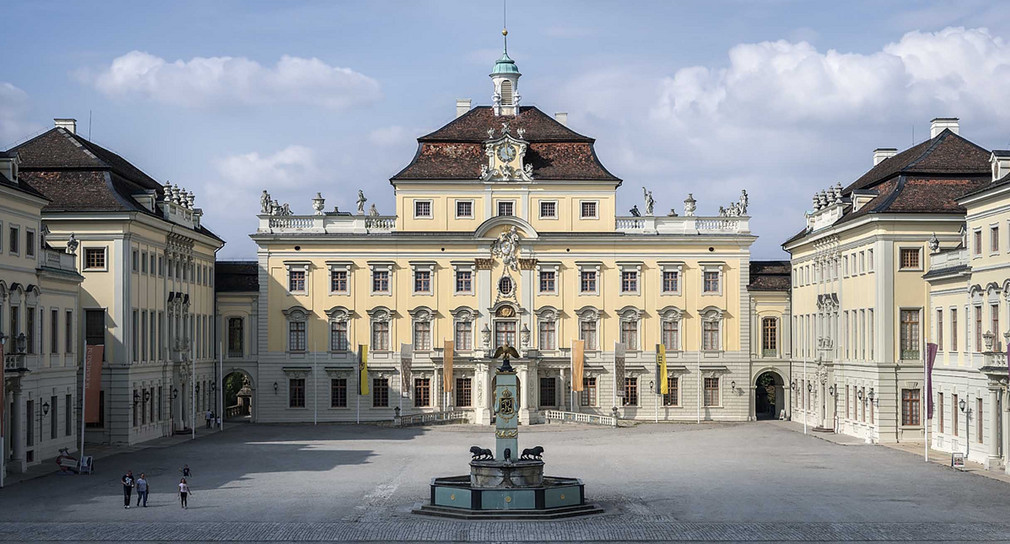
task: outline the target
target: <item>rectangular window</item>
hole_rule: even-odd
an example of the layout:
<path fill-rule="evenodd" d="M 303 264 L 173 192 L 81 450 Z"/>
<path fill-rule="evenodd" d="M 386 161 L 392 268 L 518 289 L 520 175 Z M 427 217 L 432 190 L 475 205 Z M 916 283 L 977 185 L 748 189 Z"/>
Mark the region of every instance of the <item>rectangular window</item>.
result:
<path fill-rule="evenodd" d="M 945 422 L 944 399 L 944 394 L 940 391 L 937 395 L 937 402 L 936 409 L 938 420 L 938 429 L 939 433 L 945 433 Z"/>
<path fill-rule="evenodd" d="M 777 327 L 778 321 L 774 318 L 764 318 L 762 321 L 762 354 L 766 357 L 774 357 L 777 353 Z"/>
<path fill-rule="evenodd" d="M 140 360 L 147 360 L 148 348 L 148 341 L 147 337 L 148 331 L 148 315 L 146 311 L 141 311 L 141 325 L 139 342 L 140 344 Z"/>
<path fill-rule="evenodd" d="M 373 378 L 372 393 L 373 407 L 388 407 L 389 401 L 389 383 L 387 378 Z"/>
<path fill-rule="evenodd" d="M 586 219 L 594 219 L 598 217 L 597 212 L 597 202 L 593 201 L 582 201 L 581 204 L 581 218 Z"/>
<path fill-rule="evenodd" d="M 637 271 L 621 271 L 621 291 L 624 293 L 638 293 L 638 275 Z"/>
<path fill-rule="evenodd" d="M 432 202 L 427 200 L 418 200 L 414 201 L 415 213 L 415 218 L 432 218 Z"/>
<path fill-rule="evenodd" d="M 917 360 L 919 356 L 920 331 L 919 326 L 919 310 L 901 310 L 900 315 L 900 321 L 901 325 L 900 334 L 901 358 L 904 360 Z"/>
<path fill-rule="evenodd" d="M 719 396 L 719 378 L 704 378 L 704 406 L 708 407 L 719 406 L 720 401 Z"/>
<path fill-rule="evenodd" d="M 71 394 L 65 394 L 64 411 L 64 436 L 71 436 L 73 433 L 73 403 Z"/>
<path fill-rule="evenodd" d="M 672 319 L 662 320 L 662 343 L 667 351 L 673 351 L 679 349 L 679 321 Z"/>
<path fill-rule="evenodd" d="M 541 350 L 556 350 L 556 322 L 552 320 L 539 321 L 539 345 Z"/>
<path fill-rule="evenodd" d="M 902 389 L 902 425 L 911 426 L 915 426 L 920 425 L 920 391 L 917 389 Z"/>
<path fill-rule="evenodd" d="M 331 408 L 343 408 L 347 407 L 347 378 L 333 378 L 331 381 Z"/>
<path fill-rule="evenodd" d="M 859 273 L 861 274 L 865 272 L 865 252 L 860 250 L 859 255 Z"/>
<path fill-rule="evenodd" d="M 336 293 L 348 293 L 348 272 L 345 270 L 332 270 L 330 276 L 331 284 L 330 291 Z"/>
<path fill-rule="evenodd" d="M 413 339 L 414 349 L 420 351 L 429 351 L 431 348 L 431 321 L 416 321 L 414 324 L 414 332 Z"/>
<path fill-rule="evenodd" d="M 139 250 L 132 250 L 132 271 L 136 274 L 139 270 Z"/>
<path fill-rule="evenodd" d="M 973 245 L 974 255 L 979 256 L 982 254 L 982 234 L 981 230 L 975 230 L 973 233 Z"/>
<path fill-rule="evenodd" d="M 58 325 L 59 311 L 55 309 L 51 310 L 50 327 L 50 350 L 51 354 L 57 354 L 59 351 L 58 333 L 59 329 Z"/>
<path fill-rule="evenodd" d="M 497 206 L 498 210 L 498 216 L 510 216 L 514 215 L 513 210 L 515 204 L 511 201 L 499 201 Z"/>
<path fill-rule="evenodd" d="M 20 245 L 20 228 L 12 226 L 9 229 L 9 238 L 8 249 L 11 254 L 18 254 Z"/>
<path fill-rule="evenodd" d="M 348 328 L 348 322 L 343 320 L 330 321 L 330 349 L 333 351 L 346 351 L 349 349 Z"/>
<path fill-rule="evenodd" d="M 160 422 L 163 418 L 163 386 L 158 386 L 157 391 L 157 417 Z"/>
<path fill-rule="evenodd" d="M 291 270 L 289 273 L 289 291 L 294 292 L 305 292 L 306 288 L 306 272 L 303 270 Z"/>
<path fill-rule="evenodd" d="M 65 328 L 64 332 L 65 348 L 65 353 L 74 353 L 74 335 L 73 312 L 72 310 L 66 310 L 65 315 Z"/>
<path fill-rule="evenodd" d="M 551 271 L 541 270 L 539 274 L 540 278 L 539 284 L 540 284 L 540 293 L 554 293 L 556 289 L 556 271 Z"/>
<path fill-rule="evenodd" d="M 473 218 L 473 201 L 456 201 L 456 218 Z"/>
<path fill-rule="evenodd" d="M 55 440 L 58 436 L 59 420 L 58 402 L 58 398 L 56 395 L 52 395 L 50 399 L 50 413 L 49 411 L 50 419 L 50 438 Z"/>
<path fill-rule="evenodd" d="M 582 293 L 595 293 L 597 290 L 597 272 L 595 271 L 583 270 L 580 274 L 580 287 Z"/>
<path fill-rule="evenodd" d="M 938 349 L 942 350 L 944 345 L 943 340 L 943 309 L 937 309 L 936 314 L 936 341 Z"/>
<path fill-rule="evenodd" d="M 979 444 L 983 443 L 983 400 L 980 398 L 976 398 L 976 409 L 975 413 L 976 427 L 976 440 Z"/>
<path fill-rule="evenodd" d="M 372 324 L 372 346 L 374 350 L 383 351 L 387 351 L 389 348 L 389 321 L 374 321 Z"/>
<path fill-rule="evenodd" d="M 624 384 L 624 396 L 622 400 L 622 406 L 638 406 L 638 382 L 636 377 L 626 377 Z"/>
<path fill-rule="evenodd" d="M 305 407 L 305 378 L 293 378 L 289 380 L 289 408 L 301 408 Z"/>
<path fill-rule="evenodd" d="M 414 407 L 427 407 L 431 405 L 431 389 L 430 378 L 414 378 Z"/>
<path fill-rule="evenodd" d="M 289 324 L 289 351 L 296 352 L 301 352 L 306 350 L 306 322 L 302 321 L 291 321 Z"/>
<path fill-rule="evenodd" d="M 998 226 L 991 226 L 990 229 L 990 252 L 995 253 L 999 251 L 999 230 Z"/>
<path fill-rule="evenodd" d="M 662 288 L 664 293 L 671 293 L 679 291 L 679 271 L 664 271 L 662 278 Z"/>
<path fill-rule="evenodd" d="M 900 269 L 905 270 L 918 270 L 921 268 L 920 261 L 920 248 L 900 248 Z"/>
<path fill-rule="evenodd" d="M 580 339 L 584 341 L 584 350 L 596 350 L 597 348 L 596 336 L 597 329 L 595 320 L 584 320 L 580 322 Z"/>
<path fill-rule="evenodd" d="M 431 272 L 427 270 L 416 270 L 414 274 L 414 293 L 431 293 Z"/>
<path fill-rule="evenodd" d="M 27 307 L 26 310 L 25 330 L 24 332 L 26 336 L 26 350 L 28 354 L 32 354 L 36 353 L 36 345 L 35 341 L 36 337 L 35 312 L 35 308 L 31 307 Z"/>
<path fill-rule="evenodd" d="M 719 293 L 719 271 L 704 271 L 704 292 L 709 293 Z"/>
<path fill-rule="evenodd" d="M 153 361 L 157 360 L 156 339 L 157 332 L 156 325 L 156 315 L 154 311 L 150 311 L 149 316 L 148 341 L 148 347 L 149 359 Z"/>
<path fill-rule="evenodd" d="M 950 348 L 952 352 L 956 352 L 958 349 L 957 308 L 951 308 L 950 313 L 951 329 Z"/>
<path fill-rule="evenodd" d="M 472 321 L 457 321 L 455 324 L 455 345 L 457 350 L 464 351 L 472 350 Z"/>
<path fill-rule="evenodd" d="M 597 406 L 597 382 L 595 377 L 583 377 L 583 390 L 580 394 L 580 406 L 589 407 Z"/>
<path fill-rule="evenodd" d="M 26 237 L 25 244 L 26 246 L 25 255 L 30 258 L 35 256 L 35 233 L 30 230 L 26 230 Z"/>
<path fill-rule="evenodd" d="M 456 293 L 472 293 L 472 271 L 468 270 L 456 270 Z"/>
<path fill-rule="evenodd" d="M 868 272 L 874 272 L 874 258 L 873 260 L 874 250 L 870 248 L 867 252 L 867 266 Z"/>
<path fill-rule="evenodd" d="M 557 203 L 554 201 L 540 201 L 540 218 L 544 219 L 549 218 L 557 218 Z"/>
<path fill-rule="evenodd" d="M 638 337 L 638 321 L 631 319 L 621 321 L 621 342 L 624 343 L 628 350 L 638 350 L 638 345 L 637 341 Z"/>
<path fill-rule="evenodd" d="M 495 321 L 495 347 L 504 346 L 506 343 L 511 346 L 516 346 L 516 321 Z"/>
<path fill-rule="evenodd" d="M 372 291 L 376 293 L 389 293 L 389 271 L 383 270 L 373 271 Z"/>
<path fill-rule="evenodd" d="M 540 395 L 540 400 L 539 405 L 541 408 L 548 407 L 553 407 L 557 406 L 556 389 L 556 379 L 553 377 L 542 377 L 539 379 Z"/>
<path fill-rule="evenodd" d="M 146 251 L 141 251 L 141 272 L 145 274 L 148 273 L 148 255 Z"/>
<path fill-rule="evenodd" d="M 958 410 L 959 406 L 958 401 L 958 395 L 952 393 L 951 397 L 952 419 L 952 427 L 954 436 L 959 436 L 959 421 Z"/>
<path fill-rule="evenodd" d="M 996 338 L 998 338 L 1001 330 L 999 324 L 999 303 L 994 303 L 990 305 L 991 321 L 991 326 L 990 330 L 996 335 Z M 994 346 L 994 351 L 997 348 Z"/>
<path fill-rule="evenodd" d="M 703 321 L 703 345 L 702 349 L 706 351 L 715 351 L 720 349 L 719 334 L 719 322 L 715 321 Z"/>
<path fill-rule="evenodd" d="M 851 405 L 850 390 L 850 386 L 846 384 L 845 395 L 845 419 L 851 419 Z"/>
<path fill-rule="evenodd" d="M 244 357 L 244 348 L 243 344 L 244 336 L 244 324 L 242 318 L 233 317 L 228 319 L 228 357 Z"/>
<path fill-rule="evenodd" d="M 975 306 L 975 352 L 982 352 L 982 306 Z"/>
<path fill-rule="evenodd" d="M 679 381 L 677 377 L 668 377 L 667 380 L 668 392 L 663 395 L 663 406 L 679 406 Z"/>
<path fill-rule="evenodd" d="M 461 378 L 456 378 L 455 387 L 455 407 L 470 407 L 472 404 L 472 379 L 468 377 L 463 377 Z"/>
<path fill-rule="evenodd" d="M 157 257 L 157 272 L 158 276 L 164 276 L 164 260 L 163 256 L 159 255 Z M 152 259 L 154 258 L 152 255 Z"/>
<path fill-rule="evenodd" d="M 158 343 L 157 348 L 159 357 L 164 358 L 166 357 L 166 353 L 164 349 L 164 344 L 167 333 L 164 327 L 164 312 L 158 312 Z"/>

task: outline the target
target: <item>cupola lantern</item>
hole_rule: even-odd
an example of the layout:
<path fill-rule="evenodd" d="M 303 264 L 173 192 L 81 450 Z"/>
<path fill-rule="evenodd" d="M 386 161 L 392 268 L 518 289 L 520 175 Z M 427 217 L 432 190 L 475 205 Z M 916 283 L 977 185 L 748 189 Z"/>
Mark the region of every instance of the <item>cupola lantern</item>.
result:
<path fill-rule="evenodd" d="M 519 111 L 519 103 L 521 98 L 518 92 L 518 80 L 521 75 L 514 61 L 507 54 L 507 29 L 503 29 L 504 47 L 503 54 L 496 62 L 490 75 L 493 82 L 493 111 L 496 116 L 516 116 Z"/>

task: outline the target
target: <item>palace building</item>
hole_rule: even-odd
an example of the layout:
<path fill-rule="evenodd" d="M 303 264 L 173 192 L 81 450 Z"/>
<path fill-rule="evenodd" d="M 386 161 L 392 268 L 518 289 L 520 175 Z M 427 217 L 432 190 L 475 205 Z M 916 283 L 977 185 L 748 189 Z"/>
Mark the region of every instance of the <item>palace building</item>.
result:
<path fill-rule="evenodd" d="M 789 263 L 751 263 L 750 248 L 756 237 L 750 232 L 746 191 L 717 214 L 702 215 L 690 194 L 680 212 L 656 213 L 652 192 L 642 187 L 643 203 L 626 216 L 617 214 L 617 193 L 623 182 L 599 161 L 593 139 L 567 127 L 567 114 L 548 115 L 536 107 L 520 105 L 520 71 L 505 51 L 492 68 L 492 105 L 472 107 L 469 100 L 456 101 L 456 119 L 419 139 L 416 155 L 391 178 L 396 210 L 382 215 L 360 191 L 355 212 L 326 211 L 322 193 L 312 200 L 312 213 L 295 214 L 264 191 L 255 240 L 259 247 L 257 263 L 232 263 L 238 269 L 258 268 L 257 294 L 242 279 L 229 297 L 236 314 L 221 317 L 229 351 L 224 372 L 242 372 L 255 392 L 251 417 L 259 422 L 390 420 L 397 414 L 460 411 L 474 424 L 492 421 L 493 350 L 506 344 L 517 348 L 521 422 L 542 422 L 549 410 L 648 420 L 691 421 L 737 421 L 786 413 L 790 388 Z M 583 389 L 573 395 L 572 362 L 574 340 L 584 341 Z M 657 344 L 664 345 L 668 361 L 668 393 L 662 395 L 656 372 Z M 368 358 L 367 392 L 359 395 L 358 360 Z M 445 341 L 453 341 L 451 375 L 446 379 Z"/>

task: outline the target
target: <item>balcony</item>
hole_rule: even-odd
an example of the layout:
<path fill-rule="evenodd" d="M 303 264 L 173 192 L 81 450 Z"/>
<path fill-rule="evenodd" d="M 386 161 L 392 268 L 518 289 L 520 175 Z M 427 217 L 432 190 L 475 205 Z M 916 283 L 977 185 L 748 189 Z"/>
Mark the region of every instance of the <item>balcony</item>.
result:
<path fill-rule="evenodd" d="M 259 224 L 257 232 L 267 234 L 309 233 L 330 234 L 353 234 L 390 233 L 395 230 L 396 215 L 345 215 L 327 214 L 325 215 L 259 215 Z"/>
<path fill-rule="evenodd" d="M 945 250 L 929 255 L 930 263 L 930 271 L 937 271 L 947 269 L 951 269 L 963 266 L 967 266 L 969 261 L 967 249 L 963 248 Z"/>
<path fill-rule="evenodd" d="M 72 253 L 43 248 L 39 260 L 39 267 L 54 270 L 66 272 L 76 273 L 76 255 Z"/>
<path fill-rule="evenodd" d="M 616 231 L 627 234 L 666 235 L 737 234 L 749 234 L 749 217 L 744 216 L 730 217 L 719 216 L 713 217 L 683 216 L 618 216 L 616 220 Z"/>

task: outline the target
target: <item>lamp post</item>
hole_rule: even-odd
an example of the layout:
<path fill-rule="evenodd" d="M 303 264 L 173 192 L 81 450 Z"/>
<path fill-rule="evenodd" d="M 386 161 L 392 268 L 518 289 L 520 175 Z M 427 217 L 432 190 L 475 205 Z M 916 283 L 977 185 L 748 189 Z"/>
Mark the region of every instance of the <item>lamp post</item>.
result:
<path fill-rule="evenodd" d="M 658 400 L 658 395 L 656 391 L 655 384 L 655 380 L 650 380 L 649 385 L 650 389 L 650 393 L 654 395 L 654 403 L 655 423 L 658 423 L 658 409 L 659 405 Z"/>
<path fill-rule="evenodd" d="M 971 427 L 970 422 L 972 411 L 965 399 L 961 398 L 958 404 L 960 411 L 965 414 L 966 439 L 965 444 L 965 458 L 967 459 L 969 453 L 970 443 L 970 429 Z"/>
<path fill-rule="evenodd" d="M 8 336 L 4 334 L 0 330 L 0 488 L 4 488 L 4 482 L 6 470 L 5 464 L 6 454 L 6 445 L 4 424 L 6 417 L 4 413 L 4 407 L 7 403 L 5 396 L 6 389 L 4 371 L 6 365 L 3 352 Z"/>

